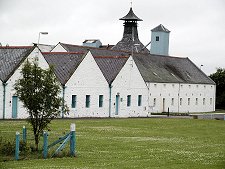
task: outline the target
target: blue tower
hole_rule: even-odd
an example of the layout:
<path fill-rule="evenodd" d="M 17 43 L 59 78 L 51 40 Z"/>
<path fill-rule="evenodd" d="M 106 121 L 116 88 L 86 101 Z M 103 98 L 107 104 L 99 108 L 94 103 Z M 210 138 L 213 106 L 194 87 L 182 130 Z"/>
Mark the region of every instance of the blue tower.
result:
<path fill-rule="evenodd" d="M 151 54 L 162 55 L 169 55 L 169 35 L 170 31 L 167 29 L 161 24 L 150 31 L 152 32 L 151 35 L 151 47 L 150 52 Z"/>

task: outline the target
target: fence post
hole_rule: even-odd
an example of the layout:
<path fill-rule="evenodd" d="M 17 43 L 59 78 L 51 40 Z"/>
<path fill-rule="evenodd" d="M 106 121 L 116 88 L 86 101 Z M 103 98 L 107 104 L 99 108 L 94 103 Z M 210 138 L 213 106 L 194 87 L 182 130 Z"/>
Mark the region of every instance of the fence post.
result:
<path fill-rule="evenodd" d="M 25 126 L 23 126 L 23 142 L 26 143 L 27 134 L 27 130 Z"/>
<path fill-rule="evenodd" d="M 44 141 L 43 148 L 43 158 L 46 159 L 48 154 L 48 134 L 49 133 L 45 132 L 43 134 Z"/>
<path fill-rule="evenodd" d="M 20 137 L 20 133 L 18 132 L 16 132 L 16 141 L 15 154 L 15 160 L 19 160 L 19 147 Z"/>
<path fill-rule="evenodd" d="M 76 146 L 76 131 L 75 133 L 76 127 L 74 123 L 72 123 L 70 127 L 71 134 L 70 132 L 71 136 L 70 141 L 70 154 L 71 156 L 75 156 Z"/>

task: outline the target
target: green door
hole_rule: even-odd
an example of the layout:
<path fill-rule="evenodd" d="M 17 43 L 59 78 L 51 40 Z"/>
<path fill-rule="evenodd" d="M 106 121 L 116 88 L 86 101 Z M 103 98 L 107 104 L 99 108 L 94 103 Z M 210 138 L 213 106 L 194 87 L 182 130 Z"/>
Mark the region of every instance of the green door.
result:
<path fill-rule="evenodd" d="M 18 97 L 17 96 L 13 96 L 12 99 L 12 118 L 17 118 L 18 102 Z"/>

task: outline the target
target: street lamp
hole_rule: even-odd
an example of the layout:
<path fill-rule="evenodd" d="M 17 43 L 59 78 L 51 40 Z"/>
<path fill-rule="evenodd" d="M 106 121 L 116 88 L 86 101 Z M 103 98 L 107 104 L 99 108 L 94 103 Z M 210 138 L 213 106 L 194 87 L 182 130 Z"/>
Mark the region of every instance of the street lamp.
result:
<path fill-rule="evenodd" d="M 135 46 L 136 51 L 137 52 L 138 52 L 137 47 L 138 46 L 140 46 L 140 44 L 133 44 L 132 47 L 132 56 L 133 58 L 133 54 L 134 50 L 133 52 L 134 48 Z"/>
<path fill-rule="evenodd" d="M 39 46 L 40 36 L 41 34 L 46 35 L 49 33 L 47 32 L 39 32 L 38 41 L 37 46 Z"/>

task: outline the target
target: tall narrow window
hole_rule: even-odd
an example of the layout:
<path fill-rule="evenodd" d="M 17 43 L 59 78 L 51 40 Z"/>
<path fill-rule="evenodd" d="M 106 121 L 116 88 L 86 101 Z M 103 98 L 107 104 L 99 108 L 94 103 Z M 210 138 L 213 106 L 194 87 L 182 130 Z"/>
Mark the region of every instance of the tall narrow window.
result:
<path fill-rule="evenodd" d="M 172 98 L 171 103 L 172 107 L 174 104 L 174 98 Z"/>
<path fill-rule="evenodd" d="M 180 105 L 182 105 L 182 101 L 183 101 L 181 97 L 180 99 Z"/>
<path fill-rule="evenodd" d="M 156 98 L 154 98 L 153 102 L 153 106 L 156 106 Z"/>
<path fill-rule="evenodd" d="M 99 95 L 99 107 L 103 107 L 103 95 Z"/>
<path fill-rule="evenodd" d="M 196 98 L 195 105 L 198 105 L 198 98 Z"/>
<path fill-rule="evenodd" d="M 89 108 L 90 106 L 90 95 L 86 95 L 86 108 Z"/>
<path fill-rule="evenodd" d="M 203 105 L 205 105 L 205 98 L 203 98 Z"/>
<path fill-rule="evenodd" d="M 131 106 L 131 95 L 127 95 L 127 107 Z"/>
<path fill-rule="evenodd" d="M 188 98 L 188 105 L 190 105 L 190 98 Z"/>
<path fill-rule="evenodd" d="M 72 95 L 72 101 L 71 106 L 72 108 L 76 108 L 77 96 L 76 95 Z"/>
<path fill-rule="evenodd" d="M 156 36 L 156 41 L 159 41 L 159 36 Z"/>
<path fill-rule="evenodd" d="M 142 95 L 138 95 L 138 106 L 141 106 L 142 104 Z"/>
<path fill-rule="evenodd" d="M 210 98 L 210 105 L 212 105 L 212 98 Z"/>

